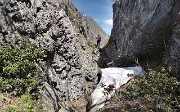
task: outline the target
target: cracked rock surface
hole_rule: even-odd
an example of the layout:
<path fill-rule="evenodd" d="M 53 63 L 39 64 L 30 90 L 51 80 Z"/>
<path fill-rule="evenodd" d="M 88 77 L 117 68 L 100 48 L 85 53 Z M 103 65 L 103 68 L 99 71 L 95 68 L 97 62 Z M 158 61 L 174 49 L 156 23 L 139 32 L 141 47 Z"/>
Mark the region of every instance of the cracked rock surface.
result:
<path fill-rule="evenodd" d="M 167 66 L 165 67 L 172 66 L 172 72 L 175 76 L 180 77 L 178 74 L 180 72 L 179 63 L 180 54 L 179 51 L 179 35 L 178 31 L 179 23 L 178 14 L 180 10 L 180 0 L 117 0 L 113 5 L 113 27 L 110 39 L 105 49 L 105 54 L 102 55 L 101 60 L 102 61 L 106 60 L 107 63 L 120 58 L 129 56 L 130 58 L 137 57 L 140 62 L 148 64 L 155 68 L 160 65 L 161 66 Z"/>
<path fill-rule="evenodd" d="M 16 38 L 23 37 L 28 38 L 31 43 L 35 43 L 47 56 L 46 60 L 41 62 L 39 66 L 42 72 L 40 75 L 41 84 L 40 91 L 43 97 L 43 101 L 48 105 L 46 109 L 52 111 L 59 111 L 60 108 L 59 103 L 71 100 L 75 100 L 82 96 L 86 90 L 91 92 L 94 87 L 97 83 L 97 77 L 98 67 L 97 62 L 99 54 L 98 52 L 86 44 L 88 40 L 87 36 L 85 34 L 86 30 L 82 23 L 81 15 L 78 11 L 69 0 L 63 1 L 65 0 L 0 0 L 0 41 L 4 43 L 8 43 L 12 45 L 12 46 L 16 46 L 15 43 Z M 77 18 L 72 18 L 72 12 L 76 14 Z M 68 104 L 64 106 L 68 108 Z"/>

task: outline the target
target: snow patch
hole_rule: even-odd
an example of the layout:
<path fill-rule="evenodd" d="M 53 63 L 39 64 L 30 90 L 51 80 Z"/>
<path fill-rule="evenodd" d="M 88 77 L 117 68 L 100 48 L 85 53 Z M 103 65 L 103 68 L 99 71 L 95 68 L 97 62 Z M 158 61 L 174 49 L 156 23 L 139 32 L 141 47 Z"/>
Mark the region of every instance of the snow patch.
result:
<path fill-rule="evenodd" d="M 133 75 L 144 75 L 145 73 L 145 72 L 141 67 L 137 66 L 135 67 L 117 68 L 116 67 L 108 68 L 101 69 L 102 73 L 101 79 L 94 91 L 91 94 L 91 110 L 94 109 L 99 109 L 103 107 L 105 102 L 109 100 L 115 93 L 115 90 L 119 89 L 122 85 L 126 84 L 129 80 L 133 78 Z"/>

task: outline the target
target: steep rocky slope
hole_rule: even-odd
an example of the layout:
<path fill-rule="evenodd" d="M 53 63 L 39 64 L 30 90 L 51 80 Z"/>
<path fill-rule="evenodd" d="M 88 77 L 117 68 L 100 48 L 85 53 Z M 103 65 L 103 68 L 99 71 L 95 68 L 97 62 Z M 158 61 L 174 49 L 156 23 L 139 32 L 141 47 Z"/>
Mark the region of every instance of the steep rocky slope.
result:
<path fill-rule="evenodd" d="M 82 16 L 74 6 L 71 1 L 67 0 L 0 0 L 0 40 L 2 43 L 6 43 L 10 44 L 16 48 L 16 38 L 23 37 L 28 38 L 31 43 L 35 43 L 47 56 L 45 60 L 40 63 L 39 68 L 42 72 L 40 75 L 41 83 L 40 92 L 43 97 L 43 101 L 47 104 L 46 109 L 50 111 L 57 111 L 61 108 L 62 109 L 61 103 L 64 102 L 64 106 L 62 107 L 68 108 L 69 105 L 67 101 L 79 99 L 84 93 L 84 91 L 91 91 L 97 82 L 97 77 L 98 67 L 97 63 L 98 57 L 98 50 L 94 50 L 94 46 L 91 46 L 86 42 L 90 41 L 86 33 L 87 32 L 93 32 L 86 29 L 87 24 L 84 20 Z"/>
<path fill-rule="evenodd" d="M 178 14 L 180 10 L 180 0 L 117 0 L 113 5 L 113 27 L 111 37 L 109 42 L 105 50 L 106 50 L 103 60 L 105 59 L 108 61 L 116 60 L 121 57 L 129 56 L 130 58 L 137 57 L 139 61 L 147 64 L 152 67 L 152 65 L 155 69 L 158 65 L 172 66 L 172 73 L 178 75 L 179 71 L 180 73 L 179 63 L 180 54 L 179 49 L 179 19 L 177 19 Z"/>
<path fill-rule="evenodd" d="M 103 48 L 107 43 L 109 39 L 109 37 L 101 27 L 97 24 L 95 20 L 90 17 L 86 16 L 84 16 L 84 20 L 86 21 L 87 29 L 88 29 L 87 32 L 88 30 L 87 35 L 88 37 L 95 42 L 96 42 L 96 38 L 99 34 L 102 38 L 102 39 L 101 43 L 100 48 Z"/>
<path fill-rule="evenodd" d="M 87 43 L 84 44 L 89 44 L 96 43 L 96 38 L 98 34 L 100 34 L 102 38 L 101 45 L 100 47 L 103 48 L 107 43 L 109 39 L 109 35 L 106 34 L 104 30 L 100 27 L 94 19 L 88 16 L 83 14 L 74 6 L 72 2 L 69 1 L 71 0 L 59 0 L 60 3 L 63 7 L 66 12 L 66 13 L 72 22 L 72 24 L 76 26 L 78 31 L 79 32 L 83 34 L 87 39 Z"/>

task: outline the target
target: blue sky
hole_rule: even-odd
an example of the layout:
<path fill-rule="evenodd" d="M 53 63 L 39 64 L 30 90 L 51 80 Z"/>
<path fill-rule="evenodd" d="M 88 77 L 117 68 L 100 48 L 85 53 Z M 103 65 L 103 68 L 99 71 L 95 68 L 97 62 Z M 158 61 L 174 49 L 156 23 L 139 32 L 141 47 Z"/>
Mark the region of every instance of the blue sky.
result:
<path fill-rule="evenodd" d="M 72 0 L 75 5 L 83 14 L 91 17 L 96 20 L 96 21 L 103 29 L 106 33 L 110 35 L 112 27 L 112 15 L 113 17 L 112 10 L 112 0 Z"/>

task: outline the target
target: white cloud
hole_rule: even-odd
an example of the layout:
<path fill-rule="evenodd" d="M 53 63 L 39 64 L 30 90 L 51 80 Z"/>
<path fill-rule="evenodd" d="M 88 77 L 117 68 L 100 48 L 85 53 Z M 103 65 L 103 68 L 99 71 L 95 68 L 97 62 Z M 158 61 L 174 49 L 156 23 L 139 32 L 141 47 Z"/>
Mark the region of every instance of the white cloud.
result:
<path fill-rule="evenodd" d="M 105 20 L 104 23 L 111 26 L 113 25 L 113 20 L 111 19 L 107 19 L 109 20 Z"/>

